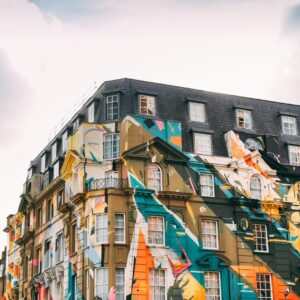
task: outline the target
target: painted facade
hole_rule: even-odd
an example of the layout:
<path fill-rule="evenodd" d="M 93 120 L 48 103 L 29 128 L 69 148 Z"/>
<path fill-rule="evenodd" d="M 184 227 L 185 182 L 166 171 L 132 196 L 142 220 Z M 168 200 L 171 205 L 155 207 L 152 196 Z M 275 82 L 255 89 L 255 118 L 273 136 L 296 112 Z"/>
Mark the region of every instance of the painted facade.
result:
<path fill-rule="evenodd" d="M 218 138 L 225 142 L 228 155 L 205 155 L 186 150 L 185 139 L 187 124 L 179 121 L 129 113 L 105 123 L 83 122 L 81 114 L 76 117 L 80 122 L 73 132 L 67 127 L 68 137 L 64 152 L 40 172 L 36 170 L 27 180 L 17 213 L 8 217 L 6 231 L 8 235 L 6 278 L 6 292 L 2 299 L 107 299 L 111 300 L 128 299 L 204 299 L 275 299 L 300 299 L 300 231 L 299 175 L 262 151 L 250 151 L 245 145 L 243 134 L 233 128 Z M 49 147 L 40 155 L 48 162 L 54 147 Z M 63 145 L 63 137 L 56 141 L 55 150 Z M 111 95 L 121 95 L 110 89 L 105 99 Z M 59 166 L 59 176 L 54 176 L 56 162 Z M 103 105 L 96 98 L 95 107 Z M 45 179 L 50 174 L 53 178 L 45 183 Z"/>

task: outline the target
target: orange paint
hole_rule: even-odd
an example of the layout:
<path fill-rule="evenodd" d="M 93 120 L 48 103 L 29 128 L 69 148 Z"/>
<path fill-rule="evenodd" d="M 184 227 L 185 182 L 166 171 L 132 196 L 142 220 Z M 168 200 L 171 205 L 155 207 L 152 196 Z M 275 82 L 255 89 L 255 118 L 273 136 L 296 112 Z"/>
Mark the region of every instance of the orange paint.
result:
<path fill-rule="evenodd" d="M 182 146 L 182 138 L 179 136 L 173 136 L 170 138 L 170 142 L 176 145 L 181 148 Z"/>

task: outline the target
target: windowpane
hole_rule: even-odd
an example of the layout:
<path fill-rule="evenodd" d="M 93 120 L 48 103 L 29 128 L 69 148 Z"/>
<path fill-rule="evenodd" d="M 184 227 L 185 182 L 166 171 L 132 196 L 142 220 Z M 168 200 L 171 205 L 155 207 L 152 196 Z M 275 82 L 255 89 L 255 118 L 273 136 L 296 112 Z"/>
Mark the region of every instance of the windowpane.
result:
<path fill-rule="evenodd" d="M 96 243 L 103 244 L 109 243 L 108 242 L 108 215 L 106 214 L 99 214 L 97 215 L 96 216 L 96 224 L 95 228 L 96 234 Z"/>
<path fill-rule="evenodd" d="M 95 295 L 96 297 L 100 297 L 102 299 L 107 299 L 108 291 L 108 269 L 106 268 L 96 268 L 95 271 Z"/>
<path fill-rule="evenodd" d="M 247 110 L 239 109 L 238 108 L 236 112 L 237 120 L 237 126 L 241 128 L 250 129 L 252 129 L 252 120 L 251 111 Z"/>
<path fill-rule="evenodd" d="M 149 165 L 147 168 L 148 183 L 148 187 L 149 189 L 153 189 L 156 193 L 161 190 L 162 190 L 162 177 L 161 170 L 157 165 L 153 164 L 154 165 Z"/>
<path fill-rule="evenodd" d="M 269 274 L 264 274 L 260 273 L 256 275 L 257 286 L 258 298 L 260 300 L 273 300 L 272 285 L 271 275 Z"/>
<path fill-rule="evenodd" d="M 152 116 L 156 115 L 155 108 L 155 98 L 154 96 L 140 95 L 140 113 L 143 114 L 148 115 L 152 115 Z"/>
<path fill-rule="evenodd" d="M 95 108 L 95 104 L 93 101 L 88 107 L 88 122 L 92 123 L 94 122 Z"/>
<path fill-rule="evenodd" d="M 300 146 L 290 146 L 292 145 L 288 146 L 289 152 L 289 156 L 290 164 L 296 166 L 300 166 Z"/>
<path fill-rule="evenodd" d="M 125 215 L 123 214 L 115 214 L 115 242 L 118 243 L 125 243 Z"/>
<path fill-rule="evenodd" d="M 67 145 L 68 147 L 67 143 L 68 133 L 66 130 L 62 135 L 62 150 L 63 154 L 67 149 Z"/>
<path fill-rule="evenodd" d="M 44 154 L 41 158 L 41 172 L 43 173 L 45 171 L 46 167 L 46 154 Z"/>
<path fill-rule="evenodd" d="M 51 152 L 52 158 L 52 162 L 54 162 L 56 160 L 57 156 L 57 143 L 55 143 L 52 145 Z"/>
<path fill-rule="evenodd" d="M 55 251 L 56 259 L 56 263 L 57 263 L 63 260 L 64 247 L 63 238 L 63 234 L 59 234 L 56 239 Z"/>
<path fill-rule="evenodd" d="M 208 249 L 217 249 L 219 248 L 218 237 L 218 225 L 217 221 L 211 220 L 203 220 L 201 223 L 202 234 L 202 238 L 203 248 Z"/>
<path fill-rule="evenodd" d="M 212 155 L 212 146 L 211 135 L 209 134 L 195 133 L 194 136 L 194 152 L 198 154 L 207 155 Z"/>
<path fill-rule="evenodd" d="M 111 95 L 106 97 L 106 112 L 107 120 L 118 120 L 119 118 L 119 102 L 118 95 Z"/>
<path fill-rule="evenodd" d="M 54 179 L 58 177 L 60 172 L 59 168 L 60 162 L 58 161 L 54 164 L 53 169 L 53 179 Z"/>
<path fill-rule="evenodd" d="M 204 122 L 205 122 L 205 106 L 203 103 L 189 102 L 189 106 L 190 118 L 191 121 Z"/>
<path fill-rule="evenodd" d="M 158 245 L 164 245 L 164 218 L 162 217 L 149 217 L 148 220 L 148 242 L 149 244 Z"/>
<path fill-rule="evenodd" d="M 220 273 L 218 272 L 214 272 L 206 271 L 208 272 L 204 272 L 205 284 L 205 290 L 206 300 L 220 300 L 222 299 L 221 294 L 221 290 Z"/>
<path fill-rule="evenodd" d="M 261 200 L 262 198 L 262 184 L 260 178 L 259 178 L 256 176 L 252 176 L 250 180 L 250 188 L 251 196 L 253 199 L 257 199 Z"/>
<path fill-rule="evenodd" d="M 253 237 L 255 245 L 255 250 L 261 252 L 268 252 L 268 237 L 267 226 L 264 224 L 254 224 L 253 233 Z"/>
<path fill-rule="evenodd" d="M 115 159 L 119 157 L 119 134 L 110 134 L 104 136 L 104 159 Z"/>
<path fill-rule="evenodd" d="M 165 288 L 166 284 L 165 279 L 165 270 L 163 269 L 151 269 L 150 272 L 150 294 L 151 300 L 165 300 L 166 298 L 166 292 Z"/>
<path fill-rule="evenodd" d="M 282 131 L 284 134 L 295 135 L 297 134 L 297 127 L 296 118 L 294 117 L 287 116 L 283 116 L 281 117 L 282 123 Z"/>
<path fill-rule="evenodd" d="M 125 285 L 125 275 L 124 268 L 117 268 L 116 271 L 116 300 L 124 300 L 125 298 L 125 293 L 124 289 Z"/>
<path fill-rule="evenodd" d="M 214 197 L 214 176 L 211 174 L 200 174 L 200 184 L 201 196 L 206 197 Z"/>

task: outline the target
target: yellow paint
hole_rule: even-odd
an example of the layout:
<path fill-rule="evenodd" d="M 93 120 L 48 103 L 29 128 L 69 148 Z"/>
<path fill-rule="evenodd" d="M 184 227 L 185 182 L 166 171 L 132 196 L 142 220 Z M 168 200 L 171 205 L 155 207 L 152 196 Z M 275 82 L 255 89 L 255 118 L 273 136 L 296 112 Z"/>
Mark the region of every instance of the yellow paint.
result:
<path fill-rule="evenodd" d="M 197 233 L 198 231 L 196 220 L 191 206 L 189 201 L 186 202 L 186 207 L 189 214 L 196 230 Z"/>
<path fill-rule="evenodd" d="M 196 280 L 190 272 L 187 272 L 182 278 L 179 287 L 182 288 L 182 293 L 183 299 L 203 300 L 205 300 L 205 290 L 203 286 Z"/>

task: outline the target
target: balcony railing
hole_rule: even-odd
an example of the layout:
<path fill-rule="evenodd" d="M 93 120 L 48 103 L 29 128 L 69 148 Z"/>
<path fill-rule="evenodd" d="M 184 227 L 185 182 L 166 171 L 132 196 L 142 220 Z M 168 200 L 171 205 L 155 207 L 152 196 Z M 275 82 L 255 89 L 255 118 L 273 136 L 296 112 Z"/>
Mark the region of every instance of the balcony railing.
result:
<path fill-rule="evenodd" d="M 99 179 L 95 179 L 88 183 L 87 186 L 87 191 L 105 189 L 118 189 L 127 188 L 128 186 L 128 181 L 127 179 L 107 178 L 103 178 Z"/>

